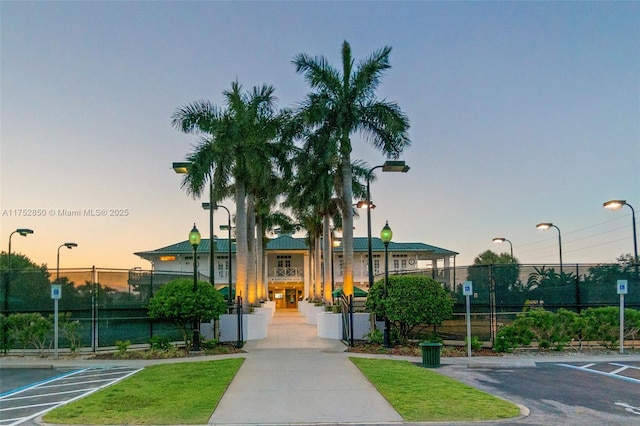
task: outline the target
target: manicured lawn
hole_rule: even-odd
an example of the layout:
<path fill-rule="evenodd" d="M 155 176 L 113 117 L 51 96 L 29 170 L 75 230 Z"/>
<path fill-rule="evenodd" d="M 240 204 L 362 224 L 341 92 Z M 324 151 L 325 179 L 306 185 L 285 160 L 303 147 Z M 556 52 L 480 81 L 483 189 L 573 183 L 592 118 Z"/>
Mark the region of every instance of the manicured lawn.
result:
<path fill-rule="evenodd" d="M 43 417 L 45 422 L 70 424 L 153 424 L 157 425 L 172 424 L 206 424 L 234 376 L 244 361 L 243 357 L 213 361 L 155 365 L 148 367 L 131 377 L 92 395 L 52 411 Z"/>
<path fill-rule="evenodd" d="M 419 367 L 407 361 L 372 359 L 351 357 L 351 360 L 405 420 L 414 422 L 483 421 L 510 418 L 520 415 L 520 409 L 515 405 L 455 380 L 439 374 L 434 371 Z"/>

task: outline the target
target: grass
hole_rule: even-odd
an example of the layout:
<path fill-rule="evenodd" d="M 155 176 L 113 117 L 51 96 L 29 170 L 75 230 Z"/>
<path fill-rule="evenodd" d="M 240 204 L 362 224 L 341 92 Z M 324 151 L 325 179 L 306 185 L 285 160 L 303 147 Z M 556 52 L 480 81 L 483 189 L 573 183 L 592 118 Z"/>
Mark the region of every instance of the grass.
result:
<path fill-rule="evenodd" d="M 148 367 L 125 380 L 87 397 L 49 412 L 44 417 L 44 421 L 48 423 L 81 424 L 206 424 L 236 373 L 244 361 L 243 357 L 214 361 L 155 365 Z"/>
<path fill-rule="evenodd" d="M 351 360 L 405 420 L 412 422 L 485 421 L 517 417 L 520 413 L 519 408 L 514 404 L 432 371 L 417 366 L 407 361 L 384 360 L 352 357 Z"/>

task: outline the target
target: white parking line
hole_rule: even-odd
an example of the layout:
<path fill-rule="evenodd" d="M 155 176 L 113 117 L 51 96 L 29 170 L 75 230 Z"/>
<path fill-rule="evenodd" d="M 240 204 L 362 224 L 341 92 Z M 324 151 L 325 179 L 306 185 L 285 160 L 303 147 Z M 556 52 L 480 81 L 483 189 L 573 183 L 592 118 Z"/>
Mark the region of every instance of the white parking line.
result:
<path fill-rule="evenodd" d="M 620 375 L 613 372 L 609 373 L 588 368 L 596 364 L 588 364 L 584 366 L 578 366 L 567 364 L 563 364 L 561 363 L 557 365 L 574 369 L 602 375 L 613 378 L 628 381 L 634 383 L 640 384 L 640 380 Z M 614 365 L 625 366 L 622 364 L 612 364 Z"/>
<path fill-rule="evenodd" d="M 0 396 L 0 401 L 4 403 L 18 402 L 18 399 L 33 403 L 24 405 L 10 405 L 0 409 L 0 425 L 15 426 L 40 416 L 58 407 L 69 403 L 89 395 L 110 385 L 118 382 L 142 370 L 142 368 L 133 369 L 116 367 L 112 368 L 84 369 L 60 376 L 12 391 Z M 81 386 L 82 389 L 68 390 L 43 394 L 35 394 L 29 395 L 28 392 L 43 389 L 55 388 L 59 389 L 64 386 Z M 5 414 L 17 410 L 29 409 L 34 407 L 38 412 L 33 412 L 23 417 L 5 418 Z M 37 404 L 34 400 L 46 396 L 50 397 L 63 396 L 59 401 Z M 112 377 L 115 373 L 118 376 L 105 379 L 83 380 L 88 377 L 93 378 L 106 375 Z M 60 381 L 79 378 L 79 380 L 69 383 L 59 383 Z M 81 375 L 88 371 L 95 374 Z"/>

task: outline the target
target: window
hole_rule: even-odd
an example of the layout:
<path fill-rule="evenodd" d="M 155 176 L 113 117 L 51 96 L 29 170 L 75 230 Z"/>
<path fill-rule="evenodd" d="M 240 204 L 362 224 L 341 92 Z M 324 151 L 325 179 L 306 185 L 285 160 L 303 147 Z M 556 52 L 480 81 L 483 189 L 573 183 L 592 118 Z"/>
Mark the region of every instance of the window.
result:
<path fill-rule="evenodd" d="M 291 266 L 291 257 L 290 255 L 286 256 L 284 255 L 282 256 L 277 256 L 277 267 L 280 268 L 290 268 Z"/>

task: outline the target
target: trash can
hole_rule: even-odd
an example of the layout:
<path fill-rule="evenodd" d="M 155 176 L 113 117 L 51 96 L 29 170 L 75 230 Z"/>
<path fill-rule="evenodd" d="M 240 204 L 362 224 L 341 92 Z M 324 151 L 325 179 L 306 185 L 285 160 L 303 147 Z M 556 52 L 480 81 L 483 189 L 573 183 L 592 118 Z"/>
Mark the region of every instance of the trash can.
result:
<path fill-rule="evenodd" d="M 420 343 L 422 354 L 422 363 L 425 367 L 430 368 L 436 368 L 440 367 L 440 353 L 442 345 L 441 343 Z"/>

